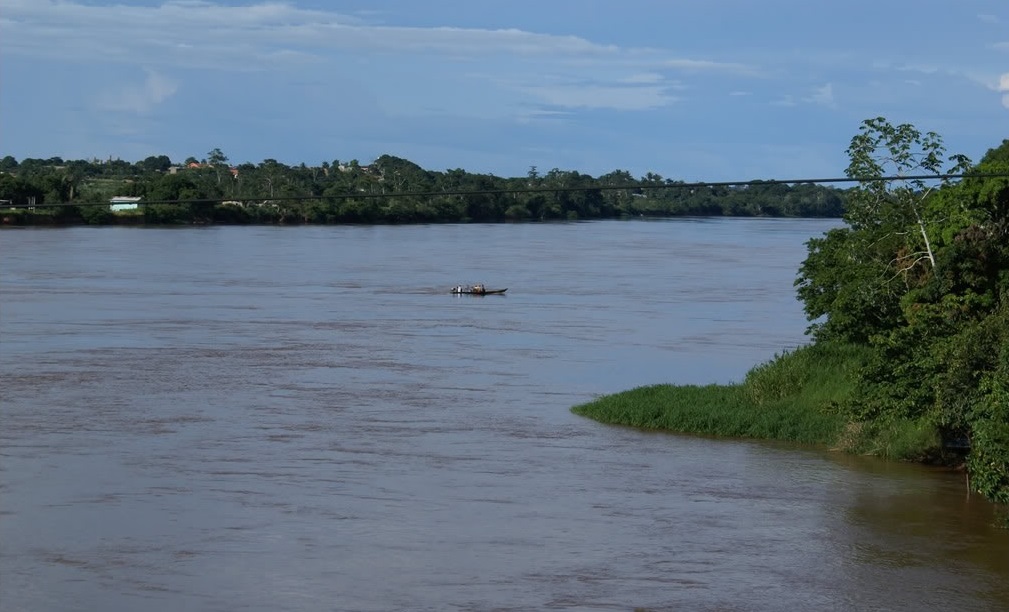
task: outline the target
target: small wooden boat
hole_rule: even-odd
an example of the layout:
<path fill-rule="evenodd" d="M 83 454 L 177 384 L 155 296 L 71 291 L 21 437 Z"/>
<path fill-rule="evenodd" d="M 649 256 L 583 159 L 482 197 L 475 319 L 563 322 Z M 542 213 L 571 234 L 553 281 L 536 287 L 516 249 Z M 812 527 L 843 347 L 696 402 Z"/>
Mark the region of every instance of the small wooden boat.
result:
<path fill-rule="evenodd" d="M 452 288 L 451 293 L 457 295 L 487 295 L 504 294 L 507 290 L 507 288 L 501 289 L 488 289 L 481 285 L 475 285 L 467 286 L 459 285 Z"/>

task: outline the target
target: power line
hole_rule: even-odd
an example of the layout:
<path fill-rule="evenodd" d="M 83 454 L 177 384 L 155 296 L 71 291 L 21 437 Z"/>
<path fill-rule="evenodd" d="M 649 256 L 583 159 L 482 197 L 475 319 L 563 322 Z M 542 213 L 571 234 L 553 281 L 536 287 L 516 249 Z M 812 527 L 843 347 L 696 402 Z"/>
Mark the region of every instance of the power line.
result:
<path fill-rule="evenodd" d="M 536 193 L 564 193 L 598 191 L 681 189 L 691 189 L 721 187 L 737 187 L 833 183 L 869 183 L 891 181 L 920 181 L 971 178 L 1009 178 L 1009 173 L 957 173 L 953 174 L 903 175 L 876 177 L 849 177 L 720 181 L 648 183 L 637 183 L 617 185 L 565 186 L 543 186 L 471 190 L 415 191 L 372 193 L 363 192 L 319 195 L 277 196 L 245 196 L 233 195 L 228 197 L 151 200 L 140 200 L 137 204 L 204 204 L 237 201 L 287 202 L 359 199 L 388 199 L 400 197 L 419 197 L 490 195 Z M 37 208 L 68 206 L 105 206 L 110 202 L 63 202 L 32 205 Z"/>

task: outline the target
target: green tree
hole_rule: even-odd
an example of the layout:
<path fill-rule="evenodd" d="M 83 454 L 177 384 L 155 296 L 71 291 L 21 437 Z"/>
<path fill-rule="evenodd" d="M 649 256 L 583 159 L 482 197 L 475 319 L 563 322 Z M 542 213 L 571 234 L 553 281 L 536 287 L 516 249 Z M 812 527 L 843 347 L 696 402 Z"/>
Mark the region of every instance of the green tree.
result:
<path fill-rule="evenodd" d="M 186 173 L 161 175 L 149 184 L 145 197 L 148 201 L 164 201 L 193 200 L 205 198 L 207 194 L 202 190 L 190 174 Z"/>
<path fill-rule="evenodd" d="M 169 157 L 165 155 L 159 155 L 157 156 L 150 156 L 146 158 L 138 164 L 145 172 L 164 172 L 168 171 L 172 164 L 172 163 Z"/>
<path fill-rule="evenodd" d="M 908 237 L 902 246 L 911 247 L 894 259 L 894 265 L 903 273 L 926 261 L 934 268 L 936 262 L 930 234 L 934 231 L 932 225 L 941 221 L 927 205 L 928 197 L 936 187 L 935 183 L 917 176 L 963 173 L 970 168 L 970 160 L 962 155 L 950 156 L 952 165 L 944 169 L 945 150 L 941 137 L 933 131 L 923 134 L 910 124 L 893 125 L 880 116 L 863 122 L 859 134 L 853 138 L 848 149 L 850 163 L 846 171 L 848 177 L 860 179 L 859 187 L 851 195 L 845 219 L 853 229 L 867 231 L 877 236 L 907 231 L 912 225 L 921 241 Z M 939 180 L 939 186 L 949 185 L 949 178 Z M 890 180 L 882 180 L 889 176 L 903 177 Z"/>
<path fill-rule="evenodd" d="M 7 155 L 0 160 L 0 172 L 10 172 L 17 169 L 18 165 L 17 159 L 10 155 Z"/>
<path fill-rule="evenodd" d="M 218 186 L 222 181 L 222 173 L 228 169 L 227 163 L 229 158 L 218 148 L 213 148 L 208 154 L 207 163 L 214 168 L 217 179 Z"/>
<path fill-rule="evenodd" d="M 2 203 L 17 206 L 27 206 L 34 203 L 42 203 L 44 196 L 44 191 L 32 182 L 20 177 L 4 173 L 0 175 L 0 201 L 5 201 Z"/>
<path fill-rule="evenodd" d="M 845 341 L 866 342 L 872 335 L 902 324 L 900 300 L 909 290 L 926 282 L 936 264 L 934 237 L 952 223 L 962 227 L 971 214 L 951 211 L 932 196 L 935 189 L 949 184 L 948 178 L 932 184 L 919 176 L 964 172 L 969 166 L 969 160 L 961 155 L 950 156 L 951 168 L 943 169 L 945 150 L 941 138 L 933 132 L 923 134 L 908 124 L 894 126 L 883 118 L 865 120 L 848 148 L 850 164 L 846 171 L 848 176 L 859 180 L 859 186 L 848 194 L 844 218 L 848 227 L 809 242 L 809 256 L 800 268 L 796 286 L 809 318 L 817 321 L 811 329 L 822 337 L 833 337 Z"/>

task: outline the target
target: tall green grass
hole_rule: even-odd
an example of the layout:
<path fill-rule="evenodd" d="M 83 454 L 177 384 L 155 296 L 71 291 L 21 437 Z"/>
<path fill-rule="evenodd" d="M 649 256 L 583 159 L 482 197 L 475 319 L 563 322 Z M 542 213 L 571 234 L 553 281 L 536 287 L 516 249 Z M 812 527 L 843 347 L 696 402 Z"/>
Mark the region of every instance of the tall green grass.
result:
<path fill-rule="evenodd" d="M 941 436 L 935 426 L 924 418 L 915 419 L 900 418 L 884 420 L 880 422 L 867 422 L 851 423 L 838 443 L 839 448 L 852 453 L 876 456 L 893 460 L 932 463 L 940 463 L 944 462 Z"/>
<path fill-rule="evenodd" d="M 840 407 L 854 392 L 857 372 L 866 357 L 865 348 L 846 345 L 820 344 L 807 346 L 780 354 L 770 361 L 754 367 L 740 384 L 696 386 L 652 385 L 602 397 L 591 402 L 571 408 L 573 412 L 602 422 L 644 428 L 729 437 L 773 439 L 812 444 L 836 444 L 845 431 L 847 420 Z"/>

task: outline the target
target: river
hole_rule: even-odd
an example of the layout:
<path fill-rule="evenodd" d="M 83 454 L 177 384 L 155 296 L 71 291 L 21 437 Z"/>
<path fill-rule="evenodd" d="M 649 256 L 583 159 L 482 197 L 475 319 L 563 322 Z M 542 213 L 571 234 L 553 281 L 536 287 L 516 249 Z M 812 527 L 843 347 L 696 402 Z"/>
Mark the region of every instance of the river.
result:
<path fill-rule="evenodd" d="M 838 224 L 831 220 L 678 219 L 535 224 L 344 227 L 269 227 L 4 229 L 0 234 L 0 603 L 2 611 L 351 610 L 993 610 L 1009 609 L 1009 533 L 993 527 L 993 507 L 964 488 L 963 475 L 788 445 L 650 433 L 599 424 L 570 414 L 569 407 L 600 395 L 652 383 L 703 383 L 739 381 L 751 365 L 803 343 L 806 323 L 791 286 L 807 240 Z M 502 296 L 452 296 L 449 287 L 474 281 L 509 290 Z"/>

